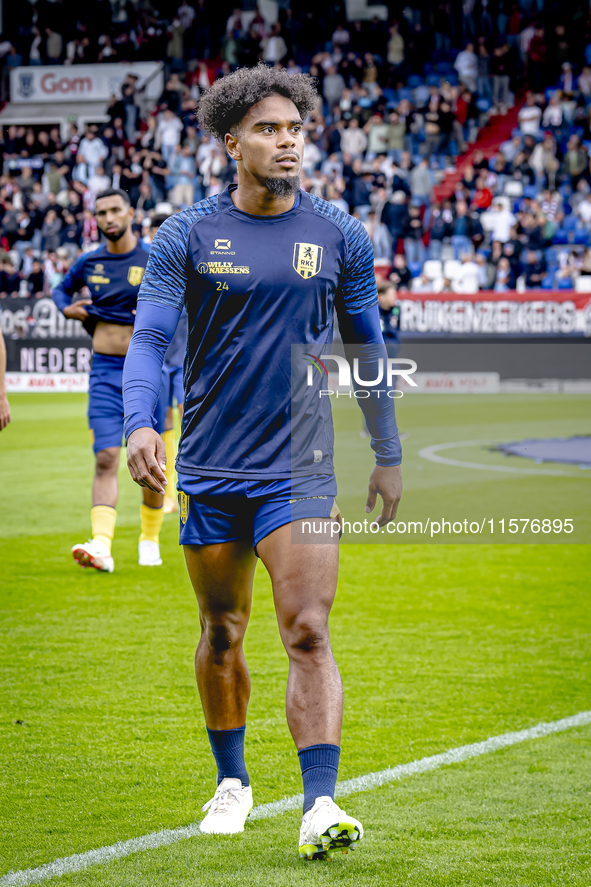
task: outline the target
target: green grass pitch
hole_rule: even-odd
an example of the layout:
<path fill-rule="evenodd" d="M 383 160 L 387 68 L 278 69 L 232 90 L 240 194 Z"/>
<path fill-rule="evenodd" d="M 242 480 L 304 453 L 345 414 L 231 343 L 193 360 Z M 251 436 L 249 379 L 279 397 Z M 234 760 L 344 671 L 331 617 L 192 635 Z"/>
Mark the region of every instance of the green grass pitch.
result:
<path fill-rule="evenodd" d="M 0 741 L 0 875 L 155 831 L 195 822 L 214 787 L 214 771 L 193 678 L 193 651 L 198 632 L 197 610 L 177 543 L 177 516 L 166 517 L 161 539 L 165 567 L 141 570 L 136 562 L 140 493 L 121 466 L 121 497 L 114 551 L 117 571 L 111 576 L 80 570 L 69 557 L 71 545 L 88 537 L 92 459 L 85 419 L 85 397 L 76 395 L 13 395 L 13 424 L 0 434 L 0 605 L 2 610 Z M 341 780 L 591 708 L 590 558 L 588 543 L 590 475 L 575 466 L 538 466 L 540 475 L 494 473 L 427 461 L 418 452 L 432 445 L 473 440 L 484 442 L 444 452 L 457 460 L 535 469 L 532 463 L 491 452 L 488 442 L 536 436 L 590 433 L 589 398 L 574 396 L 416 396 L 396 404 L 405 440 L 405 493 L 398 518 L 488 515 L 492 517 L 573 517 L 577 531 L 573 536 L 470 539 L 439 538 L 447 544 L 424 545 L 408 534 L 401 544 L 343 544 L 338 595 L 331 620 L 332 642 L 346 688 Z M 365 824 L 367 834 L 357 854 L 316 865 L 297 859 L 298 811 L 248 825 L 243 836 L 192 839 L 48 882 L 52 884 L 111 887 L 296 885 L 453 885 L 532 885 L 591 885 L 591 726 L 521 745 L 344 799 L 342 805 Z M 257 805 L 300 791 L 299 766 L 285 723 L 283 703 L 287 659 L 280 645 L 266 572 L 259 566 L 247 650 L 253 685 L 247 733 L 247 758 Z M 363 520 L 367 477 L 372 460 L 355 403 L 335 405 L 340 505 L 345 517 Z"/>

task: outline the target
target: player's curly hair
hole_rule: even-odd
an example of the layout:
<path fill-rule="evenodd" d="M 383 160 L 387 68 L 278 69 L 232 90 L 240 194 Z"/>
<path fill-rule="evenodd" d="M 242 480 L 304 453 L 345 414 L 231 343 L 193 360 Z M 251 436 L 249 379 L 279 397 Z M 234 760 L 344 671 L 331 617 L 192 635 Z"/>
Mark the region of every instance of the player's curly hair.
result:
<path fill-rule="evenodd" d="M 197 116 L 201 128 L 223 143 L 226 133 L 233 132 L 252 106 L 273 94 L 278 94 L 292 100 L 303 120 L 308 116 L 315 106 L 318 98 L 314 78 L 306 74 L 289 75 L 284 69 L 269 68 L 261 61 L 255 68 L 240 68 L 231 74 L 217 80 L 200 100 Z"/>

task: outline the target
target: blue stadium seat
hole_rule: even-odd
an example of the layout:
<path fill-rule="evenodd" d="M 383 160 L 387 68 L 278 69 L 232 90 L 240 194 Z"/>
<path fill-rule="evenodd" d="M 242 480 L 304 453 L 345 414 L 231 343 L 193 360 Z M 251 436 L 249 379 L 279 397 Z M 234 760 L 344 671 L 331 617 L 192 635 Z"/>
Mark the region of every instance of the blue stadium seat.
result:
<path fill-rule="evenodd" d="M 418 277 L 421 273 L 423 267 L 421 262 L 411 262 L 407 264 L 412 277 Z"/>
<path fill-rule="evenodd" d="M 476 105 L 480 111 L 484 113 L 488 111 L 491 107 L 491 102 L 487 97 L 482 97 L 476 100 Z"/>
<path fill-rule="evenodd" d="M 541 289 L 555 289 L 554 280 L 554 273 L 548 275 L 542 280 L 541 285 Z"/>
<path fill-rule="evenodd" d="M 538 192 L 538 188 L 534 185 L 525 185 L 523 191 L 523 197 L 533 199 L 537 198 Z"/>
<path fill-rule="evenodd" d="M 452 69 L 452 65 L 448 62 L 439 62 L 436 66 L 436 71 L 442 74 L 448 74 Z"/>
<path fill-rule="evenodd" d="M 546 250 L 545 254 L 548 265 L 558 267 L 558 256 L 560 249 L 554 246 L 549 246 Z"/>
<path fill-rule="evenodd" d="M 569 290 L 573 288 L 572 280 L 569 278 L 562 278 L 557 281 L 559 291 L 560 290 Z"/>
<path fill-rule="evenodd" d="M 550 98 L 557 92 L 559 91 L 557 87 L 551 87 L 545 89 L 545 94 L 544 92 L 546 102 L 549 102 Z"/>
<path fill-rule="evenodd" d="M 588 238 L 588 234 L 587 230 L 583 229 L 579 229 L 575 231 L 574 243 L 577 244 L 583 244 L 583 245 L 587 244 Z"/>
<path fill-rule="evenodd" d="M 413 74 L 408 77 L 407 84 L 408 88 L 414 89 L 422 85 L 423 79 L 420 75 Z"/>
<path fill-rule="evenodd" d="M 383 90 L 383 94 L 386 99 L 388 103 L 397 103 L 397 97 L 396 92 L 393 88 L 389 87 L 385 87 Z"/>
<path fill-rule="evenodd" d="M 577 226 L 578 219 L 576 215 L 572 214 L 566 216 L 562 226 L 565 230 L 570 231 L 574 230 Z"/>
<path fill-rule="evenodd" d="M 446 80 L 453 86 L 459 86 L 459 79 L 458 74 L 454 71 L 450 71 L 446 76 Z"/>
<path fill-rule="evenodd" d="M 412 103 L 413 95 L 412 90 L 406 87 L 403 87 L 398 90 L 398 100 L 401 101 L 405 99 Z"/>
<path fill-rule="evenodd" d="M 426 82 L 428 86 L 439 86 L 441 79 L 441 75 L 433 73 L 434 74 L 428 74 L 426 78 Z"/>
<path fill-rule="evenodd" d="M 553 237 L 553 244 L 569 244 L 568 231 L 562 228 L 556 231 Z"/>

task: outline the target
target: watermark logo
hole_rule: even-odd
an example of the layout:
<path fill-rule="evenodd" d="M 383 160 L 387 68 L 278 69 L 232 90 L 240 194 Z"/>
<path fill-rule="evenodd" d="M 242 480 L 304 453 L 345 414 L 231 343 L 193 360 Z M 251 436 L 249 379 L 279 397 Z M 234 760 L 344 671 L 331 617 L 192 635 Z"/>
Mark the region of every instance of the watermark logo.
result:
<path fill-rule="evenodd" d="M 334 354 L 324 354 L 319 357 L 306 353 L 303 358 L 308 362 L 307 375 L 307 387 L 314 385 L 314 370 L 318 371 L 327 380 L 329 375 L 326 362 L 330 360 L 336 362 L 338 374 L 337 389 L 345 389 L 345 392 L 326 389 L 319 390 L 319 397 L 343 394 L 350 397 L 352 392 L 358 398 L 371 396 L 367 389 L 374 389 L 378 397 L 380 393 L 386 392 L 389 397 L 403 397 L 403 392 L 395 389 L 395 380 L 400 377 L 411 387 L 418 387 L 416 382 L 410 377 L 417 371 L 417 363 L 413 360 L 405 358 L 364 358 L 362 362 L 358 357 L 354 358 L 352 371 L 348 360 L 342 356 Z M 366 370 L 368 363 L 375 378 L 367 379 L 361 378 L 360 362 Z M 378 388 L 378 386 L 385 383 L 386 388 Z M 357 390 L 356 385 L 362 388 Z"/>

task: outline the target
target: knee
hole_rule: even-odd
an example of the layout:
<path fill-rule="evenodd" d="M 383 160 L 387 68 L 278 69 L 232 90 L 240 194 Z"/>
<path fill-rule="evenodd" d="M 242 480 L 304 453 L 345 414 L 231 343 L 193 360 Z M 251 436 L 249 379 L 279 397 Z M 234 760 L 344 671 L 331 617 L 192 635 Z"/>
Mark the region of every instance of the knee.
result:
<path fill-rule="evenodd" d="M 96 472 L 97 476 L 106 475 L 116 473 L 118 465 L 118 451 L 114 452 L 108 449 L 99 451 L 96 455 Z"/>
<path fill-rule="evenodd" d="M 202 618 L 202 638 L 214 654 L 225 654 L 239 647 L 242 643 L 246 627 L 242 614 L 226 613 L 221 616 Z"/>
<path fill-rule="evenodd" d="M 289 657 L 295 657 L 308 656 L 325 651 L 329 646 L 329 635 L 327 615 L 323 612 L 315 612 L 307 611 L 296 615 L 286 627 L 284 634 L 286 641 L 286 647 Z"/>

